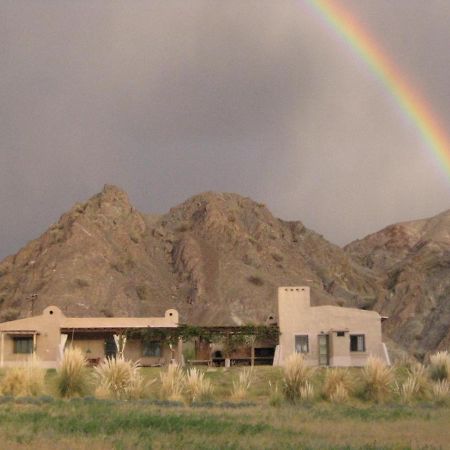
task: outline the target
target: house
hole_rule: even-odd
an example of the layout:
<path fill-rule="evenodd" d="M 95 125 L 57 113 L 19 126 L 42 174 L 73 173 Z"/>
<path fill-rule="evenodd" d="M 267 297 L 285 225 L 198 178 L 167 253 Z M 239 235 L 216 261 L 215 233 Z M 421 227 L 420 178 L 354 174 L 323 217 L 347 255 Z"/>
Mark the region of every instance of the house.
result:
<path fill-rule="evenodd" d="M 310 291 L 309 287 L 278 287 L 278 321 L 280 333 L 279 344 L 276 353 L 274 363 L 280 365 L 284 364 L 288 356 L 295 352 L 302 354 L 309 365 L 314 366 L 350 367 L 366 365 L 369 356 L 377 356 L 390 365 L 389 358 L 386 347 L 382 340 L 381 323 L 384 318 L 374 311 L 365 310 L 335 306 L 310 306 Z"/>
<path fill-rule="evenodd" d="M 42 315 L 0 323 L 0 367 L 15 366 L 33 358 L 44 368 L 57 368 L 60 362 L 66 345 L 71 344 L 81 349 L 90 363 L 95 364 L 107 357 L 115 356 L 118 351 L 123 351 L 123 355 L 126 359 L 139 360 L 142 365 L 159 365 L 172 359 L 181 360 L 181 342 L 176 346 L 171 348 L 169 344 L 159 339 L 150 340 L 140 337 L 139 331 L 154 330 L 162 330 L 177 327 L 179 319 L 178 312 L 172 308 L 166 311 L 164 317 L 86 317 L 80 318 L 66 317 L 58 307 L 50 306 L 44 309 Z M 135 338 L 126 337 L 131 331 Z"/>

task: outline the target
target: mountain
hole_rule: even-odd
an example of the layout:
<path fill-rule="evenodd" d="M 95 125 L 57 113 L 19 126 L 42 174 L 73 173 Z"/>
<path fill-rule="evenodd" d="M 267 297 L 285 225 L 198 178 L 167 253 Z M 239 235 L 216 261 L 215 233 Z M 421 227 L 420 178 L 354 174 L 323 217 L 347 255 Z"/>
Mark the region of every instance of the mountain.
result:
<path fill-rule="evenodd" d="M 368 268 L 383 278 L 383 287 L 386 292 L 385 298 L 375 304 L 374 308 L 389 316 L 385 330 L 389 336 L 419 358 L 431 350 L 440 349 L 448 349 L 450 345 L 450 209 L 432 218 L 396 224 L 388 227 L 361 240 L 353 242 L 345 247 L 346 253 L 360 264 Z"/>
<path fill-rule="evenodd" d="M 386 332 L 398 344 L 419 356 L 431 350 L 448 346 L 450 317 L 448 296 L 450 266 L 449 211 L 431 219 L 394 225 L 340 249 L 298 221 L 285 221 L 275 218 L 264 205 L 236 194 L 207 192 L 192 197 L 163 215 L 150 215 L 139 212 L 131 205 L 126 192 L 107 184 L 102 191 L 84 203 L 77 204 L 37 239 L 0 263 L 0 321 L 38 314 L 48 304 L 58 305 L 68 316 L 137 316 L 158 315 L 172 307 L 178 309 L 183 323 L 225 325 L 264 322 L 277 313 L 276 288 L 280 285 L 311 285 L 313 303 L 338 305 L 374 309 L 391 317 L 386 324 Z"/>

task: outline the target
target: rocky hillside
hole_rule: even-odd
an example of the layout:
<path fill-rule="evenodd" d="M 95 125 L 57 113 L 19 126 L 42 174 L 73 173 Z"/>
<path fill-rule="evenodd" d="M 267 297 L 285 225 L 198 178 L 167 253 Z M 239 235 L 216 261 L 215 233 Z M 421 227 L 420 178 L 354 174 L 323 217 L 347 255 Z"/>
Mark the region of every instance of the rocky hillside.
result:
<path fill-rule="evenodd" d="M 450 344 L 450 210 L 432 218 L 393 225 L 350 244 L 345 248 L 346 252 L 359 263 L 370 269 L 383 278 L 383 288 L 386 292 L 385 298 L 376 304 L 374 308 L 391 317 L 386 323 L 386 332 L 396 341 L 413 354 L 420 357 L 431 350 L 449 348 Z"/>
<path fill-rule="evenodd" d="M 450 291 L 450 211 L 432 219 L 391 226 L 341 249 L 296 221 L 288 222 L 275 218 L 264 205 L 234 194 L 208 192 L 193 197 L 161 216 L 152 216 L 136 211 L 130 203 L 126 193 L 114 186 L 105 186 L 104 190 L 85 203 L 77 204 L 43 235 L 0 263 L 0 321 L 39 313 L 48 304 L 59 305 L 67 315 L 87 316 L 156 315 L 171 307 L 179 309 L 183 322 L 220 325 L 265 322 L 269 316 L 277 316 L 276 289 L 279 285 L 310 285 L 314 303 L 373 308 L 390 316 L 386 330 L 395 341 L 417 354 L 449 344 L 450 305 L 448 298 Z"/>

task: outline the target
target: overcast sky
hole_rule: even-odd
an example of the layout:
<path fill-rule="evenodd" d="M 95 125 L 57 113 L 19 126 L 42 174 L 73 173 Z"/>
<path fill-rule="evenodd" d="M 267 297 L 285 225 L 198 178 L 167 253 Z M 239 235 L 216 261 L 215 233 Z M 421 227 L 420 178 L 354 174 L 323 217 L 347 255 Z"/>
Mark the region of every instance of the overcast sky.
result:
<path fill-rule="evenodd" d="M 406 119 L 394 99 L 367 67 L 303 0 L 152 1 L 72 0 L 0 0 L 0 258 L 14 252 L 41 233 L 73 204 L 97 193 L 106 182 L 124 187 L 136 207 L 143 212 L 162 213 L 196 193 L 208 190 L 236 192 L 267 204 L 274 214 L 285 219 L 298 219 L 333 242 L 341 245 L 395 222 L 430 216 L 450 208 L 450 178 L 438 165 L 413 124 Z M 444 0 L 338 0 L 356 15 L 433 107 L 443 124 L 450 130 L 450 1 Z"/>

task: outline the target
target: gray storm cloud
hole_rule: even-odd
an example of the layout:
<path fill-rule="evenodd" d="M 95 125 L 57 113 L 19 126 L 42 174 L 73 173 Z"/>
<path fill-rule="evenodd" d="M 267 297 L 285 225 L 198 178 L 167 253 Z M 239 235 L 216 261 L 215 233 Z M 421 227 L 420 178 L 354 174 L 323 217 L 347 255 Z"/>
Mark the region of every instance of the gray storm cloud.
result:
<path fill-rule="evenodd" d="M 104 182 L 122 185 L 140 211 L 161 213 L 193 194 L 207 190 L 234 191 L 263 202 L 279 217 L 300 220 L 340 245 L 394 222 L 432 215 L 450 207 L 448 177 L 435 162 L 418 133 L 383 86 L 337 35 L 302 1 L 143 1 L 129 2 L 99 1 L 0 0 L 0 258 L 16 251 L 29 240 L 36 237 L 76 201 L 83 200 L 100 190 Z M 447 128 L 450 124 L 449 54 L 445 46 L 450 40 L 450 9 L 449 2 L 410 0 L 351 1 L 342 2 L 368 27 L 429 100 Z"/>

